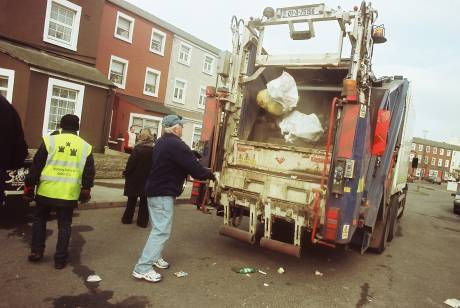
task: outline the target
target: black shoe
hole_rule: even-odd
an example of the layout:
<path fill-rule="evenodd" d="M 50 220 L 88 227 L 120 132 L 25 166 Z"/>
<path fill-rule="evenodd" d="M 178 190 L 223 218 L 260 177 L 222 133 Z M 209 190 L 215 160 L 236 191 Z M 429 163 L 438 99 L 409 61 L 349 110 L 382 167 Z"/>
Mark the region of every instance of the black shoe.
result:
<path fill-rule="evenodd" d="M 54 269 L 62 269 L 66 267 L 67 263 L 66 261 L 55 261 L 54 267 L 56 268 Z"/>
<path fill-rule="evenodd" d="M 41 260 L 42 258 L 43 260 L 43 253 L 40 253 L 32 252 L 28 257 L 29 262 L 37 262 Z"/>

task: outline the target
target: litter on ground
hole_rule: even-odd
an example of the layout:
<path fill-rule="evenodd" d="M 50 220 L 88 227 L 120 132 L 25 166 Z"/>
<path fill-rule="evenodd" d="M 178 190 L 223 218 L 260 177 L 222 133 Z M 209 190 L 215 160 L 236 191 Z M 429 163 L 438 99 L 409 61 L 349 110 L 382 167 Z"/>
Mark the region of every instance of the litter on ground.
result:
<path fill-rule="evenodd" d="M 323 273 L 319 271 L 316 270 L 315 273 L 316 276 L 323 276 Z"/>
<path fill-rule="evenodd" d="M 174 275 L 179 278 L 183 277 L 188 276 L 188 273 L 183 271 L 178 271 L 180 272 L 175 272 Z"/>
<path fill-rule="evenodd" d="M 98 282 L 102 280 L 100 276 L 96 275 L 92 275 L 88 276 L 86 281 L 89 282 Z"/>

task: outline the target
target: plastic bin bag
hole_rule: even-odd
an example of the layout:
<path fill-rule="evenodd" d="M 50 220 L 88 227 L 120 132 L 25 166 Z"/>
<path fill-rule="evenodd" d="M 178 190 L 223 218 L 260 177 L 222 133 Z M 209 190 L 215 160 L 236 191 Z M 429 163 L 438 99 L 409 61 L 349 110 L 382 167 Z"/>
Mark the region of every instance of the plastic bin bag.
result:
<path fill-rule="evenodd" d="M 281 76 L 267 83 L 267 87 L 268 93 L 271 98 L 282 105 L 284 114 L 290 111 L 296 107 L 298 102 L 299 98 L 297 87 L 294 78 L 287 72 L 283 71 Z"/>
<path fill-rule="evenodd" d="M 257 95 L 257 104 L 262 108 L 266 110 L 270 113 L 276 116 L 280 116 L 287 113 L 297 106 L 299 98 L 297 87 L 294 79 L 291 75 L 284 71 L 281 76 L 271 81 L 267 85 L 267 89 L 261 90 Z"/>
<path fill-rule="evenodd" d="M 280 122 L 279 125 L 281 132 L 284 136 L 286 141 L 292 143 L 298 138 L 302 139 L 309 142 L 315 142 L 320 139 L 324 132 L 321 124 L 317 116 L 313 113 L 308 115 L 297 111 L 293 111 Z"/>

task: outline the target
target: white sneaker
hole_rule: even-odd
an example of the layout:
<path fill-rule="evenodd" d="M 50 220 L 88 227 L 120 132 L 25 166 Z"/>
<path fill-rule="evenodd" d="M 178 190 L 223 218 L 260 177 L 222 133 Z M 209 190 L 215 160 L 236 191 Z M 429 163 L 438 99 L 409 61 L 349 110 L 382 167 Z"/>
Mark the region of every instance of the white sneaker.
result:
<path fill-rule="evenodd" d="M 170 268 L 169 267 L 169 263 L 167 262 L 162 258 L 161 258 L 157 260 L 154 264 L 157 268 L 164 269 Z"/>
<path fill-rule="evenodd" d="M 161 274 L 158 273 L 153 269 L 148 272 L 143 274 L 142 274 L 135 271 L 132 272 L 132 276 L 138 279 L 144 279 L 150 282 L 159 282 L 162 278 Z"/>

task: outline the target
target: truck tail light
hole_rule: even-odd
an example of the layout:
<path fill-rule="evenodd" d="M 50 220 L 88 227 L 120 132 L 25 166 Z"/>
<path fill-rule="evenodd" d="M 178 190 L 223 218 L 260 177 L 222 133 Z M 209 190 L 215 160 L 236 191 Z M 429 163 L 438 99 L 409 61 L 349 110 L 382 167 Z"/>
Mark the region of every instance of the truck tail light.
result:
<path fill-rule="evenodd" d="M 336 239 L 339 222 L 339 217 L 340 209 L 336 207 L 332 207 L 328 209 L 327 208 L 325 229 L 324 238 L 327 240 L 333 241 Z"/>

